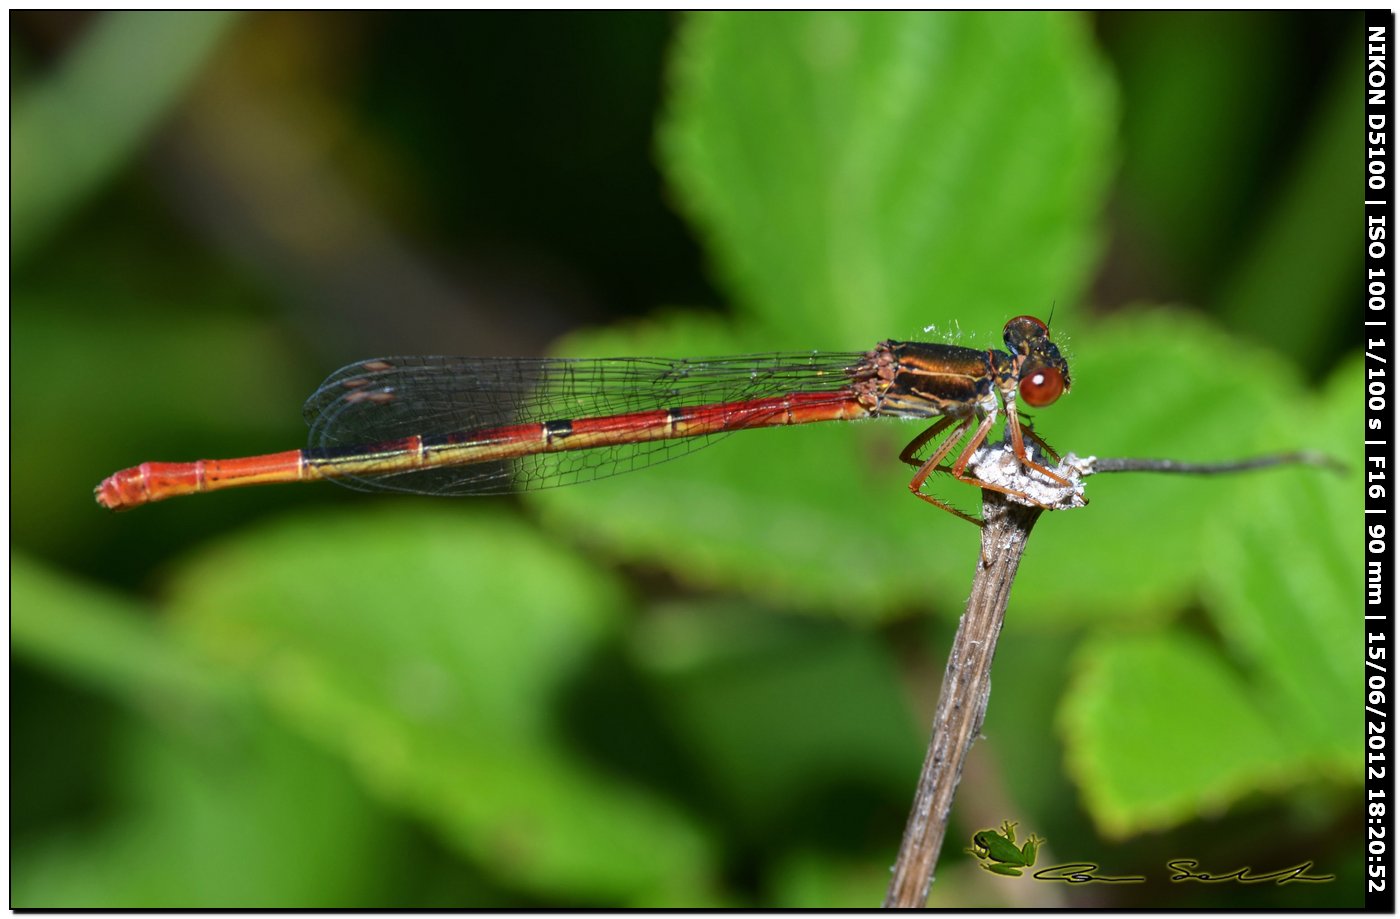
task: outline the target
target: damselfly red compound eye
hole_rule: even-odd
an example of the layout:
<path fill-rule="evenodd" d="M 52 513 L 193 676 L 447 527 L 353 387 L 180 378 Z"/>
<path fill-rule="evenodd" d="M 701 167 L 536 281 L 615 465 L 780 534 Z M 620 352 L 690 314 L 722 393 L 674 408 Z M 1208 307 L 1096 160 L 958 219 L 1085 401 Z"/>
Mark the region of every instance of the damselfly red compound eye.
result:
<path fill-rule="evenodd" d="M 1038 408 L 1048 406 L 1057 400 L 1064 391 L 1064 378 L 1057 369 L 1045 366 L 1022 376 L 1019 385 L 1020 396 L 1028 405 Z"/>

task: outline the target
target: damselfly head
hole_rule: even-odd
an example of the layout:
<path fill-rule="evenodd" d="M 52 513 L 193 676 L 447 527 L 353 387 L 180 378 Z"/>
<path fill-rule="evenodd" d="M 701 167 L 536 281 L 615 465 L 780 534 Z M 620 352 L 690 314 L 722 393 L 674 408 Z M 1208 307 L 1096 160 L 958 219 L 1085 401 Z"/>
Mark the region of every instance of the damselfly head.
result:
<path fill-rule="evenodd" d="M 1006 347 L 1014 354 L 1028 354 L 1034 343 L 1041 340 L 1048 341 L 1048 329 L 1045 323 L 1033 316 L 1023 315 L 1009 320 L 1002 331 Z"/>
<path fill-rule="evenodd" d="M 1071 379 L 1068 364 L 1049 337 L 1047 326 L 1037 318 L 1026 315 L 1013 318 L 1004 327 L 1004 340 L 1011 353 L 1019 357 L 1019 393 L 1022 400 L 1032 407 L 1048 406 L 1070 389 Z"/>

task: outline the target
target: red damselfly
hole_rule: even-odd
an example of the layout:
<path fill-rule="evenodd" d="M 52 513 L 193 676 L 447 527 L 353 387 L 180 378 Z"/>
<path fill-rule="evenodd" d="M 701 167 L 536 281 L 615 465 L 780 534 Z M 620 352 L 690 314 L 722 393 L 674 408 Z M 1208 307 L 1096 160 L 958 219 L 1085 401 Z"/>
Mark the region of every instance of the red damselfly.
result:
<path fill-rule="evenodd" d="M 565 359 L 410 357 L 363 360 L 333 373 L 308 400 L 303 411 L 311 430 L 309 448 L 259 456 L 187 463 L 145 463 L 110 475 L 95 490 L 99 504 L 118 510 L 186 494 L 241 486 L 328 479 L 357 489 L 439 495 L 499 494 L 571 484 L 638 469 L 704 446 L 718 435 L 751 428 L 886 416 L 939 420 L 905 447 L 899 459 L 919 469 L 909 484 L 913 494 L 964 519 L 981 522 L 921 489 L 933 471 L 1047 507 L 1024 492 L 971 475 L 969 465 L 1001 411 L 1005 411 L 1009 443 L 1022 466 L 1064 487 L 1071 484 L 1027 454 L 1016 401 L 1038 408 L 1050 405 L 1070 388 L 1070 370 L 1042 321 L 1022 315 L 1005 324 L 1005 351 L 929 343 L 885 341 L 868 352 L 782 353 L 686 360 L 649 358 Z M 925 461 L 916 454 L 942 434 L 945 438 Z M 942 463 L 971 431 L 971 437 L 949 466 Z M 1055 456 L 1027 427 L 1023 433 Z"/>

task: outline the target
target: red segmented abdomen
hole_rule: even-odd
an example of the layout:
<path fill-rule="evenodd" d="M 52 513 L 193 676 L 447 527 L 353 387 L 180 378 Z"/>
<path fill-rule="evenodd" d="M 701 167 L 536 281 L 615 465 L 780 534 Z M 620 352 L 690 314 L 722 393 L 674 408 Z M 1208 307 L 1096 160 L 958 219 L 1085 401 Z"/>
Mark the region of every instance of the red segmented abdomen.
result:
<path fill-rule="evenodd" d="M 712 434 L 752 428 L 870 417 L 872 411 L 849 392 L 797 393 L 763 399 L 647 411 L 600 417 L 503 426 L 439 435 L 414 436 L 379 444 L 337 448 L 317 448 L 226 460 L 202 460 L 191 463 L 146 463 L 112 474 L 95 489 L 98 502 L 111 509 L 124 509 L 183 495 L 242 486 L 347 477 L 372 477 L 416 470 L 496 462 L 535 454 Z"/>
<path fill-rule="evenodd" d="M 224 460 L 202 460 L 190 463 L 149 462 L 114 473 L 102 482 L 95 491 L 99 504 L 112 509 L 124 509 L 177 496 L 238 486 L 296 481 L 302 478 L 302 450 L 293 450 L 272 454 Z"/>

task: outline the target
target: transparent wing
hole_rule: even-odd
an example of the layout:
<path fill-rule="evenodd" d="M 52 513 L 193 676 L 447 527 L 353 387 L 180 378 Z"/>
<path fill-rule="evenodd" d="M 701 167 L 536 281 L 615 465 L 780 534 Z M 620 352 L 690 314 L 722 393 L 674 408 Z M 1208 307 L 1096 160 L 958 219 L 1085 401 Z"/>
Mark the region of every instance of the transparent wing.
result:
<path fill-rule="evenodd" d="M 510 426 L 629 415 L 639 412 L 724 404 L 726 415 L 775 411 L 771 407 L 745 408 L 745 403 L 790 393 L 832 393 L 832 404 L 849 400 L 850 371 L 866 356 L 858 352 L 804 352 L 683 360 L 654 358 L 564 359 L 428 357 L 387 357 L 357 362 L 334 372 L 304 404 L 311 450 L 373 452 L 374 445 L 414 436 L 437 436 Z M 545 488 L 602 478 L 658 463 L 710 444 L 723 433 L 530 455 L 507 461 L 336 478 L 337 482 L 356 489 L 439 495 L 497 494 Z"/>

